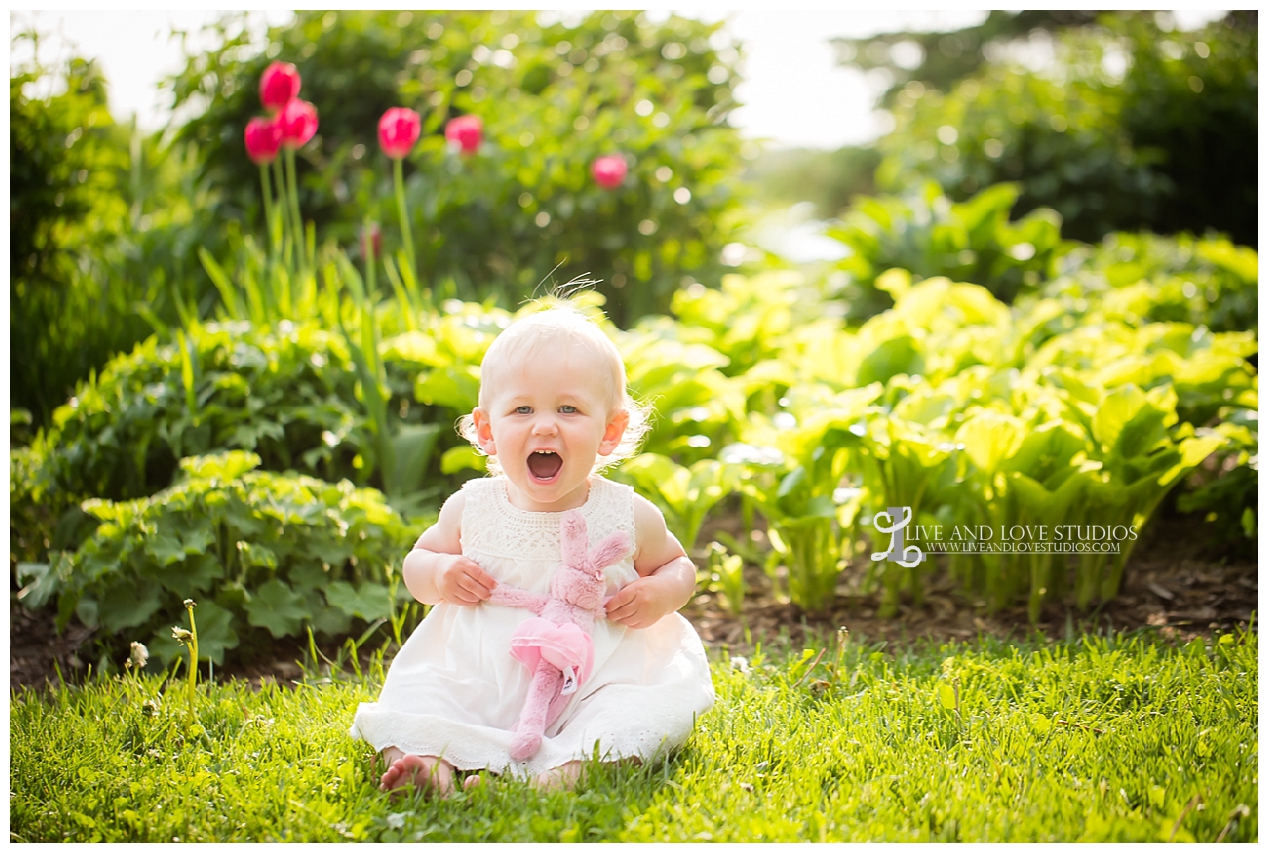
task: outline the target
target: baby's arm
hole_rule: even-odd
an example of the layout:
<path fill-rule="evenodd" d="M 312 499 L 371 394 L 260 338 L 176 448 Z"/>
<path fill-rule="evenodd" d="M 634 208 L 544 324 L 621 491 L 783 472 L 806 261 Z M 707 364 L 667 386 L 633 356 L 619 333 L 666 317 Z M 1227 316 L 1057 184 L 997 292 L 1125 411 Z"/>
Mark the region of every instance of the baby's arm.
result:
<path fill-rule="evenodd" d="M 606 605 L 608 619 L 632 628 L 645 628 L 685 605 L 690 600 L 695 588 L 696 568 L 666 525 L 662 514 L 653 504 L 636 494 L 634 498 L 635 550 L 634 565 L 639 577 L 622 588 Z"/>
<path fill-rule="evenodd" d="M 461 555 L 460 524 L 465 503 L 465 494 L 458 492 L 449 498 L 442 507 L 437 523 L 425 531 L 404 561 L 402 575 L 406 587 L 417 600 L 426 604 L 445 602 L 461 605 L 475 605 L 489 598 L 491 592 L 497 584 L 477 563 Z"/>

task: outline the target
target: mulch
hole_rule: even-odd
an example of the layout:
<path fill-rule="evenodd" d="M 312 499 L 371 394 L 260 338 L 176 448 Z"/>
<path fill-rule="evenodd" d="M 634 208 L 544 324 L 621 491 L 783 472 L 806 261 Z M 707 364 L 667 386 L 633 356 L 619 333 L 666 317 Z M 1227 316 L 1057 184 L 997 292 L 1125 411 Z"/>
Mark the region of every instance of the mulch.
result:
<path fill-rule="evenodd" d="M 1248 627 L 1258 630 L 1258 560 L 1214 558 L 1203 540 L 1202 525 L 1180 518 L 1151 526 L 1126 567 L 1121 595 L 1108 603 L 1085 612 L 1064 605 L 1048 605 L 1037 624 L 1030 625 L 1024 606 L 989 614 L 979 603 L 967 600 L 950 581 L 933 581 L 919 606 L 906 602 L 893 619 L 878 617 L 879 596 L 858 594 L 857 586 L 866 567 L 858 564 L 843 572 L 835 604 L 828 614 L 806 614 L 793 605 L 775 600 L 767 577 L 751 566 L 746 577 L 750 592 L 739 615 L 729 614 L 714 595 L 700 594 L 681 611 L 712 649 L 725 649 L 732 655 L 749 655 L 758 643 L 768 647 L 821 641 L 845 627 L 854 642 L 883 643 L 887 649 L 923 643 L 972 642 L 984 636 L 1016 641 L 1036 634 L 1059 639 L 1069 634 L 1152 629 L 1165 639 L 1177 642 Z M 93 662 L 88 653 L 93 632 L 74 622 L 58 634 L 50 611 L 30 612 L 10 596 L 10 689 L 81 680 Z M 297 643 L 280 643 L 269 658 L 215 672 L 217 677 L 240 678 L 257 685 L 268 680 L 285 684 L 300 679 L 304 651 Z"/>

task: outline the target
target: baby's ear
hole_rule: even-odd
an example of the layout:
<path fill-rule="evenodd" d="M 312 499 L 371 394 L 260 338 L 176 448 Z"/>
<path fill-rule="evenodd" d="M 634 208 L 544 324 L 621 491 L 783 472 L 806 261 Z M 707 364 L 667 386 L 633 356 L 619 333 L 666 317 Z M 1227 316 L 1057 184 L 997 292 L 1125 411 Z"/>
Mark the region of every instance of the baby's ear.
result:
<path fill-rule="evenodd" d="M 606 426 L 605 431 L 598 450 L 599 455 L 610 455 L 619 445 L 630 420 L 629 413 L 624 407 L 616 410 L 610 418 Z"/>
<path fill-rule="evenodd" d="M 472 418 L 477 446 L 488 456 L 496 456 L 496 448 L 487 411 L 478 407 L 472 411 Z"/>

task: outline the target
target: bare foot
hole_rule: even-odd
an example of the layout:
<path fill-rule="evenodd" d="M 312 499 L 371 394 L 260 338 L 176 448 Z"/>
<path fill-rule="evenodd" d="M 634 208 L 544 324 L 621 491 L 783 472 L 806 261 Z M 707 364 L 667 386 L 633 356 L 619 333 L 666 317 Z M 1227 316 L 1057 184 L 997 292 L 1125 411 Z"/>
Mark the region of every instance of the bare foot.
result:
<path fill-rule="evenodd" d="M 580 780 L 584 766 L 582 762 L 574 760 L 541 773 L 534 780 L 535 785 L 544 790 L 572 790 Z"/>
<path fill-rule="evenodd" d="M 433 791 L 441 797 L 447 797 L 453 790 L 453 766 L 434 756 L 422 756 L 404 753 L 396 747 L 389 747 L 383 751 L 384 762 L 388 764 L 388 768 L 381 778 L 380 790 L 394 792 L 398 792 L 412 784 L 417 788 L 424 791 Z"/>
<path fill-rule="evenodd" d="M 463 780 L 462 786 L 465 791 L 469 791 L 484 784 L 484 780 L 483 775 L 476 773 L 472 773 Z"/>

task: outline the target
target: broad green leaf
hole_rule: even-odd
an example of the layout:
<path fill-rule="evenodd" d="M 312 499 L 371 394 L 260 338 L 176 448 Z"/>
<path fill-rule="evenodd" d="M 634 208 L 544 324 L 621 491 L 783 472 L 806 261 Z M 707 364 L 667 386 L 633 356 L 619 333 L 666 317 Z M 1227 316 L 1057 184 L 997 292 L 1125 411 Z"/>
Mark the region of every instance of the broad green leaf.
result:
<path fill-rule="evenodd" d="M 1127 384 L 1117 389 L 1103 398 L 1097 408 L 1092 420 L 1093 434 L 1107 452 L 1114 447 L 1122 430 L 1137 414 L 1146 402 L 1146 394 L 1133 384 Z"/>
<path fill-rule="evenodd" d="M 914 375 L 924 370 L 924 363 L 914 340 L 907 334 L 885 340 L 877 346 L 863 359 L 856 376 L 856 383 L 861 386 L 874 382 L 886 382 L 896 375 L 903 374 Z"/>
<path fill-rule="evenodd" d="M 298 635 L 305 619 L 309 618 L 310 614 L 308 607 L 302 596 L 296 594 L 285 584 L 275 578 L 263 584 L 246 605 L 248 621 L 251 625 L 266 628 L 274 638 Z"/>
<path fill-rule="evenodd" d="M 448 475 L 466 469 L 470 469 L 479 472 L 484 472 L 486 468 L 486 457 L 482 456 L 471 446 L 457 446 L 446 450 L 442 455 L 440 465 L 442 473 Z"/>
<path fill-rule="evenodd" d="M 130 581 L 126 583 L 114 585 L 98 598 L 98 618 L 101 626 L 111 633 L 118 633 L 130 628 L 144 624 L 160 607 L 163 595 L 161 587 L 151 584 Z"/>
<path fill-rule="evenodd" d="M 444 369 L 437 369 L 420 373 L 415 383 L 414 393 L 417 400 L 422 403 L 452 409 L 459 412 L 469 412 L 477 405 L 479 382 L 479 368 L 468 365 L 455 365 Z"/>
<path fill-rule="evenodd" d="M 393 357 L 438 367 L 444 366 L 433 335 L 417 331 L 411 331 L 390 338 L 381 344 L 382 354 L 386 360 Z"/>
<path fill-rule="evenodd" d="M 359 589 L 344 581 L 334 581 L 323 590 L 326 601 L 330 606 L 338 608 L 348 615 L 358 617 L 368 622 L 391 615 L 392 609 L 390 597 L 386 587 L 378 584 L 362 583 Z"/>
<path fill-rule="evenodd" d="M 395 460 L 395 465 L 384 473 L 388 493 L 395 495 L 400 495 L 416 491 L 422 487 L 439 432 L 438 424 L 402 424 L 396 434 L 391 437 Z"/>
<path fill-rule="evenodd" d="M 1167 485 L 1183 475 L 1199 464 L 1213 452 L 1226 444 L 1224 437 L 1217 435 L 1208 435 L 1186 439 L 1179 444 L 1180 460 L 1174 466 L 1161 475 L 1159 485 Z"/>
<path fill-rule="evenodd" d="M 254 452 L 238 450 L 231 450 L 225 452 L 184 458 L 180 460 L 180 467 L 191 476 L 202 479 L 216 478 L 229 481 L 238 479 L 261 464 L 261 458 Z"/>
<path fill-rule="evenodd" d="M 61 585 L 57 573 L 50 571 L 50 565 L 46 563 L 19 563 L 16 567 L 16 579 L 20 589 L 16 598 L 28 609 L 38 609 L 44 606 Z"/>
<path fill-rule="evenodd" d="M 237 541 L 236 547 L 241 556 L 242 563 L 246 566 L 257 566 L 274 569 L 279 565 L 276 553 L 268 547 L 244 541 Z"/>
<path fill-rule="evenodd" d="M 976 466 L 988 475 L 995 473 L 1002 462 L 1012 456 L 1021 446 L 1025 436 L 1025 425 L 1016 417 L 990 409 L 978 409 L 968 416 L 955 435 L 955 443 L 964 445 L 965 451 Z"/>

